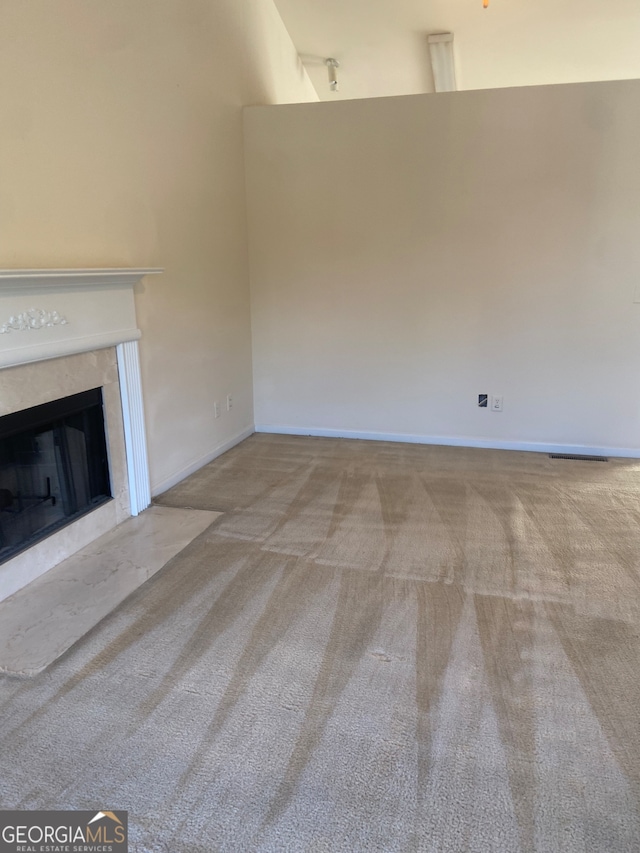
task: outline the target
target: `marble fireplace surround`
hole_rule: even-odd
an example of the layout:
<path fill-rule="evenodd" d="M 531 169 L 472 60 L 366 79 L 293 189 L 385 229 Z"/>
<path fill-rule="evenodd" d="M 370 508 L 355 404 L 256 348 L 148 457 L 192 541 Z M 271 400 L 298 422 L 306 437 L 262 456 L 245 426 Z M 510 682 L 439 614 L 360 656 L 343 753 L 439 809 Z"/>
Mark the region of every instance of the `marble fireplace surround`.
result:
<path fill-rule="evenodd" d="M 0 270 L 0 416 L 96 387 L 102 387 L 113 499 L 11 559 L 0 565 L 0 601 L 10 596 L 129 517 L 137 515 L 151 503 L 137 340 L 141 337 L 136 321 L 133 288 L 143 277 L 163 272 L 158 268 L 114 269 L 33 270 Z"/>

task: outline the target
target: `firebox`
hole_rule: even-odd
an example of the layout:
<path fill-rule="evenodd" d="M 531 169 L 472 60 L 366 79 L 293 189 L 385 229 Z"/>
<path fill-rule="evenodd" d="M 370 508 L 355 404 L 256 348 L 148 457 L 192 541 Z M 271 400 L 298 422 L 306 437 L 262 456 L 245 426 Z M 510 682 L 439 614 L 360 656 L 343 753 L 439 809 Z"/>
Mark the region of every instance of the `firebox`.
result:
<path fill-rule="evenodd" d="M 111 491 L 101 387 L 0 417 L 0 563 L 5 561 L 112 498 Z"/>

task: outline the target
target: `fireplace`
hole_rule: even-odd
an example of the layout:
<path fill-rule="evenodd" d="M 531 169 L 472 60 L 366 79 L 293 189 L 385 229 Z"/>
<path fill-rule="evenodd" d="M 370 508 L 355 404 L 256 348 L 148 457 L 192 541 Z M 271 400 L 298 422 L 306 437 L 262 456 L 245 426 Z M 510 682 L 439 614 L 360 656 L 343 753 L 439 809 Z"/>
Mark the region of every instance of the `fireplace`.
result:
<path fill-rule="evenodd" d="M 0 563 L 4 561 L 96 508 L 112 498 L 110 482 L 101 388 L 96 388 L 4 416 L 0 420 Z"/>
<path fill-rule="evenodd" d="M 151 503 L 140 370 L 137 342 L 141 335 L 135 317 L 134 286 L 159 269 L 87 269 L 83 270 L 0 270 L 0 601 L 130 517 L 144 510 Z"/>

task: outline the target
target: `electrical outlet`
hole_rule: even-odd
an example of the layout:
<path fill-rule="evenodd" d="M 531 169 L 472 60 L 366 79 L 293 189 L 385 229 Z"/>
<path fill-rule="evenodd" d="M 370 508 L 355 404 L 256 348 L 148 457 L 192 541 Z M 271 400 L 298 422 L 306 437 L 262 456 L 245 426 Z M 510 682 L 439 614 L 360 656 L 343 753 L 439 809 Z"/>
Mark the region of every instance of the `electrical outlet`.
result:
<path fill-rule="evenodd" d="M 214 405 L 214 417 L 219 419 L 221 411 L 220 402 L 215 400 Z"/>
<path fill-rule="evenodd" d="M 231 395 L 227 395 L 226 402 L 227 411 L 231 411 L 233 407 L 233 399 Z"/>
<path fill-rule="evenodd" d="M 503 395 L 492 395 L 491 410 L 495 412 L 503 412 Z"/>

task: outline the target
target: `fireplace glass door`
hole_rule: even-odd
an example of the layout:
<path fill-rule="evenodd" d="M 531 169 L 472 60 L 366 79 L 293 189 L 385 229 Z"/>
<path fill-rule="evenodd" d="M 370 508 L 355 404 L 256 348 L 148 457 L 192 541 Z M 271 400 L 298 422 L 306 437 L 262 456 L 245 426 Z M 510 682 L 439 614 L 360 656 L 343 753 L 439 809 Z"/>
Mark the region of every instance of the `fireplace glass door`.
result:
<path fill-rule="evenodd" d="M 98 388 L 0 418 L 0 563 L 109 500 L 111 496 L 102 397 L 102 391 Z"/>

